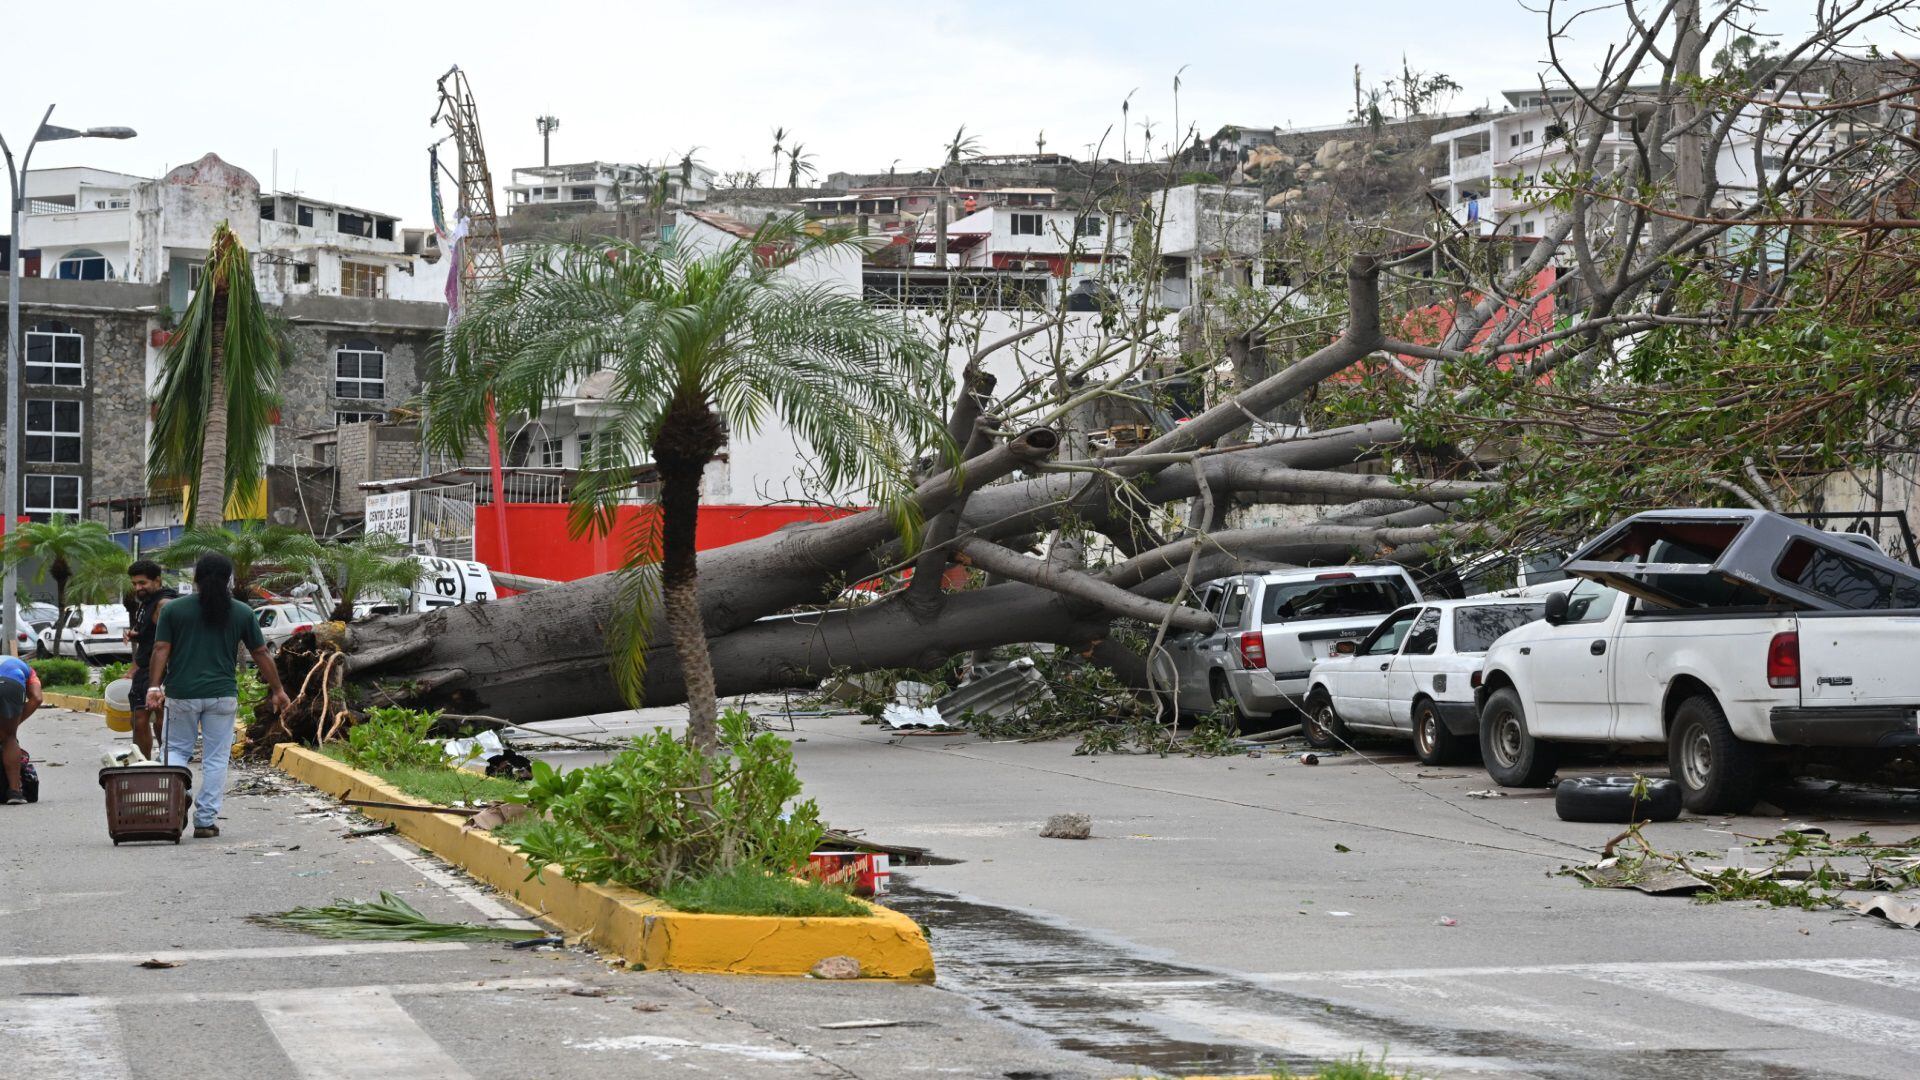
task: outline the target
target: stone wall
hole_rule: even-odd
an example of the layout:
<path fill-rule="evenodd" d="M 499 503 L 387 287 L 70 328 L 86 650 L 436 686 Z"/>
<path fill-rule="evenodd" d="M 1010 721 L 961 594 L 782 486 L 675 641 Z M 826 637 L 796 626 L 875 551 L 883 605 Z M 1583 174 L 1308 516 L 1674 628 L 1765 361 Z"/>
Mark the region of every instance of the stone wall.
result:
<path fill-rule="evenodd" d="M 294 322 L 289 332 L 290 355 L 280 383 L 281 421 L 276 432 L 276 460 L 290 462 L 300 459 L 302 434 L 335 426 L 338 413 L 387 413 L 414 398 L 419 389 L 426 354 L 436 336 L 433 332 L 375 327 L 355 327 Z M 343 398 L 336 393 L 336 360 L 341 349 L 363 351 L 370 348 L 384 356 L 384 391 L 377 399 Z"/>
<path fill-rule="evenodd" d="M 95 499 L 144 492 L 148 413 L 146 377 L 150 319 L 144 311 L 103 311 L 79 302 L 91 297 L 66 297 L 60 289 L 40 289 L 39 302 L 23 302 L 21 317 L 23 333 L 42 328 L 81 336 L 82 386 L 29 383 L 23 370 L 21 389 L 21 419 L 25 426 L 29 401 L 77 401 L 81 408 L 80 460 L 76 463 L 28 461 L 28 447 L 21 445 L 21 505 L 25 507 L 25 476 L 46 475 L 81 477 L 82 516 L 100 517 L 84 506 Z M 5 430 L 0 414 L 0 434 Z"/>
<path fill-rule="evenodd" d="M 335 461 L 336 478 L 336 510 L 340 515 L 359 516 L 364 514 L 364 494 L 357 485 L 368 476 L 375 424 L 356 424 L 339 427 Z"/>

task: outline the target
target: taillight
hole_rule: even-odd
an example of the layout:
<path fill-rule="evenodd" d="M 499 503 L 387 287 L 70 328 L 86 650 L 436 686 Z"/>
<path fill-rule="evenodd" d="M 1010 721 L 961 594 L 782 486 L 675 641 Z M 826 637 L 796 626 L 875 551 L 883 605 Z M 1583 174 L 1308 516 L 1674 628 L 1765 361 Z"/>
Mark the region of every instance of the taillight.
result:
<path fill-rule="evenodd" d="M 1263 634 L 1259 631 L 1249 631 L 1241 634 L 1238 639 L 1238 653 L 1244 668 L 1251 670 L 1260 670 L 1265 669 L 1267 662 L 1265 655 Z"/>
<path fill-rule="evenodd" d="M 1330 572 L 1316 575 L 1314 580 L 1341 580 L 1354 579 L 1358 576 L 1351 572 Z"/>
<path fill-rule="evenodd" d="M 1470 687 L 1474 689 L 1479 689 L 1483 684 L 1483 673 L 1479 670 L 1474 670 L 1470 676 Z"/>
<path fill-rule="evenodd" d="M 93 635 L 104 635 L 108 633 L 108 627 L 103 623 L 96 623 L 89 632 Z"/>
<path fill-rule="evenodd" d="M 313 627 L 312 624 L 301 624 L 293 627 L 291 634 L 298 634 L 312 631 Z"/>
<path fill-rule="evenodd" d="M 1768 685 L 1774 688 L 1799 688 L 1801 668 L 1798 635 L 1796 631 L 1784 631 L 1774 635 L 1768 647 L 1766 668 Z"/>

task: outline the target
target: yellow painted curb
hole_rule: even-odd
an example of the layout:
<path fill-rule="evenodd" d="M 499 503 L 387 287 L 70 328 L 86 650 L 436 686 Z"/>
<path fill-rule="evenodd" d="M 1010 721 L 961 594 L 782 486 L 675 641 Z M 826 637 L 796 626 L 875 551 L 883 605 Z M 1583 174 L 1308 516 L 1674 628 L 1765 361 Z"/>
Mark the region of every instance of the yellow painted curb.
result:
<path fill-rule="evenodd" d="M 875 904 L 866 918 L 741 916 L 678 912 L 657 899 L 623 887 L 574 882 L 549 865 L 538 879 L 530 879 L 527 859 L 483 830 L 461 830 L 463 818 L 451 814 L 359 808 L 362 814 L 395 825 L 397 830 L 572 934 L 583 935 L 598 948 L 643 968 L 719 973 L 804 976 L 821 959 L 842 954 L 859 960 L 864 978 L 932 981 L 935 969 L 923 930 L 905 915 Z M 428 806 L 373 776 L 296 744 L 281 744 L 274 749 L 273 764 L 294 778 L 333 795 Z"/>
<path fill-rule="evenodd" d="M 55 693 L 44 693 L 43 698 L 44 703 L 49 706 L 74 711 L 105 715 L 106 704 L 103 698 L 98 698 Z"/>

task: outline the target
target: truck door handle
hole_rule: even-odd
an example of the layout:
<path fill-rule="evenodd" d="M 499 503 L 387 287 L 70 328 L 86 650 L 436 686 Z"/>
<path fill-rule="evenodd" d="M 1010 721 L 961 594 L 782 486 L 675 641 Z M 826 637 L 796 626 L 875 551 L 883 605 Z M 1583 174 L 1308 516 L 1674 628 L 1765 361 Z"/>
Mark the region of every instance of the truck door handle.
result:
<path fill-rule="evenodd" d="M 1521 655 L 1531 655 L 1531 647 L 1522 647 L 1519 651 Z"/>
<path fill-rule="evenodd" d="M 1597 640 L 1590 643 L 1590 653 L 1593 655 L 1604 655 L 1607 649 L 1607 643 L 1603 640 Z"/>

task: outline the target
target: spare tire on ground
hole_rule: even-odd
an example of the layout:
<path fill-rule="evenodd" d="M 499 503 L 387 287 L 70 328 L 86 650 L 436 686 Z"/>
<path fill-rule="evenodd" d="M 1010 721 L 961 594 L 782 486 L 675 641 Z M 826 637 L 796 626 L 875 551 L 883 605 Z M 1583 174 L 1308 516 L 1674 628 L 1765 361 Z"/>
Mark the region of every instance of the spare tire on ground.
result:
<path fill-rule="evenodd" d="M 1636 777 L 1612 776 L 1564 778 L 1555 789 L 1556 814 L 1564 821 L 1627 824 L 1639 821 L 1663 822 L 1677 819 L 1682 808 L 1680 785 L 1669 779 L 1647 779 L 1644 797 L 1635 799 Z"/>

